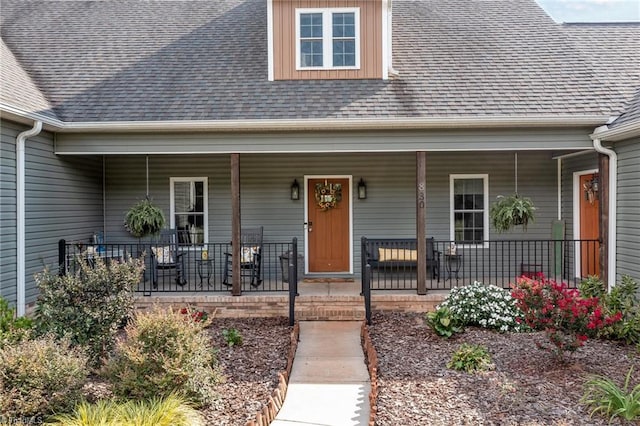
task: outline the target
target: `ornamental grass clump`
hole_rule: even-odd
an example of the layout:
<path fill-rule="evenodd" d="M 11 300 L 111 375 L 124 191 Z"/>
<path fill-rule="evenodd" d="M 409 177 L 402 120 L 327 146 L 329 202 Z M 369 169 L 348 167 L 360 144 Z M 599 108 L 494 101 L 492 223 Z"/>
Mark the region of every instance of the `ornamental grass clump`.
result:
<path fill-rule="evenodd" d="M 205 424 L 201 414 L 184 398 L 175 394 L 171 394 L 165 397 L 159 397 L 148 400 L 119 402 L 114 400 L 108 401 L 99 401 L 94 404 L 83 402 L 77 405 L 72 414 L 64 414 L 55 416 L 53 421 L 49 424 L 53 426 L 120 426 L 124 425 L 147 426 L 200 426 Z"/>
<path fill-rule="evenodd" d="M 616 417 L 631 421 L 640 420 L 640 384 L 636 385 L 633 389 L 629 390 L 631 375 L 634 367 L 631 367 L 626 376 L 625 383 L 621 389 L 614 381 L 607 377 L 601 376 L 593 376 L 585 383 L 585 392 L 581 400 L 582 403 L 590 407 L 592 410 L 590 414 L 592 416 L 597 413 L 609 418 L 611 423 Z"/>
<path fill-rule="evenodd" d="M 533 329 L 544 331 L 551 345 L 537 342 L 538 347 L 554 354 L 559 361 L 564 361 L 565 355 L 574 353 L 578 348 L 582 347 L 589 337 L 595 337 L 603 327 L 614 324 L 621 319 L 621 314 L 607 315 L 601 305 L 598 297 L 582 297 L 577 289 L 568 289 L 564 283 L 558 283 L 543 277 L 535 278 L 520 277 L 512 288 L 512 295 L 523 314 L 521 321 Z"/>
<path fill-rule="evenodd" d="M 479 282 L 475 282 L 470 285 L 462 287 L 453 287 L 448 296 L 439 306 L 448 308 L 452 316 L 465 325 L 474 325 L 503 332 L 519 332 L 528 330 L 528 326 L 516 320 L 522 315 L 510 293 L 503 289 L 494 285 L 486 285 Z"/>
<path fill-rule="evenodd" d="M 139 314 L 125 329 L 126 337 L 117 343 L 114 356 L 108 361 L 103 375 L 114 385 L 114 393 L 121 398 L 148 399 L 157 396 L 166 396 L 172 393 L 176 393 L 185 397 L 199 405 L 205 405 L 214 401 L 216 384 L 220 378 L 210 337 L 205 329 L 210 323 L 172 310 L 164 311 L 156 309 L 149 312 Z"/>

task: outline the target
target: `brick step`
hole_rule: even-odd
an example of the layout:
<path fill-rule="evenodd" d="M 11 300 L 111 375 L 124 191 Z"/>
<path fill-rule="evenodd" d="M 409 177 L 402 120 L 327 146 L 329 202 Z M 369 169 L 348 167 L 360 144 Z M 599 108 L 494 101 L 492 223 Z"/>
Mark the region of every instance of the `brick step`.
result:
<path fill-rule="evenodd" d="M 363 320 L 365 317 L 365 309 L 363 300 L 351 300 L 347 301 L 335 300 L 298 300 L 295 307 L 296 319 L 303 320 L 332 321 L 330 320 L 343 321 Z"/>

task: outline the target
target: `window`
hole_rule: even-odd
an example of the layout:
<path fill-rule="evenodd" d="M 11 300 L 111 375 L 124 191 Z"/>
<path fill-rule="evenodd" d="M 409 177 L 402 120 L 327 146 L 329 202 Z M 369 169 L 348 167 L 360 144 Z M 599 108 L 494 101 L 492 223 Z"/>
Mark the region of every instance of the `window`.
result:
<path fill-rule="evenodd" d="M 479 245 L 488 240 L 488 175 L 450 175 L 451 228 L 451 239 L 462 244 Z"/>
<path fill-rule="evenodd" d="M 359 69 L 359 9 L 349 8 L 338 8 L 336 9 L 296 9 L 296 35 L 297 69 Z"/>
<path fill-rule="evenodd" d="M 176 178 L 170 178 L 170 226 L 178 231 L 179 243 L 186 245 L 196 245 L 208 243 L 208 199 L 207 195 L 208 191 L 207 186 L 208 181 L 206 177 L 193 178 Z"/>

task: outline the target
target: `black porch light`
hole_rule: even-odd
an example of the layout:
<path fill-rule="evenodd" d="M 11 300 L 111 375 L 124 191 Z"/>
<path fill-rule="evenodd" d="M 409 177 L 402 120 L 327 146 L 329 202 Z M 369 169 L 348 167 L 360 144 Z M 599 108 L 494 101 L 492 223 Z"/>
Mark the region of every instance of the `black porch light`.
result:
<path fill-rule="evenodd" d="M 295 178 L 293 182 L 291 185 L 290 192 L 290 196 L 291 200 L 299 200 L 300 196 L 300 188 L 299 184 Z"/>
<path fill-rule="evenodd" d="M 361 178 L 358 183 L 358 199 L 366 199 L 367 197 L 367 188 L 365 183 L 362 178 Z"/>

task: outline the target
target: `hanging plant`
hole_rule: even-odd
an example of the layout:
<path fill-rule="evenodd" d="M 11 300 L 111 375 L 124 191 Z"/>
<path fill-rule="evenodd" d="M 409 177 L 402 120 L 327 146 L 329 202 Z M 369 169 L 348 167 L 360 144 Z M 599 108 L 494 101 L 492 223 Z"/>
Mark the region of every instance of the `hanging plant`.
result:
<path fill-rule="evenodd" d="M 529 223 L 534 221 L 534 211 L 536 210 L 531 199 L 524 197 L 520 197 L 517 193 L 506 197 L 501 195 L 497 196 L 497 201 L 491 206 L 490 215 L 494 228 L 499 232 L 504 232 L 510 230 L 513 226 L 522 225 L 525 232 Z"/>
<path fill-rule="evenodd" d="M 125 215 L 124 226 L 135 238 L 143 238 L 150 235 L 157 235 L 166 223 L 165 217 L 161 209 L 153 205 L 150 199 L 146 198 L 132 206 Z"/>

